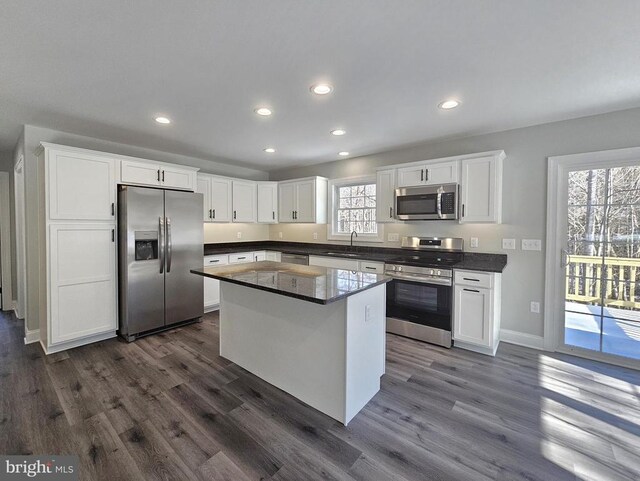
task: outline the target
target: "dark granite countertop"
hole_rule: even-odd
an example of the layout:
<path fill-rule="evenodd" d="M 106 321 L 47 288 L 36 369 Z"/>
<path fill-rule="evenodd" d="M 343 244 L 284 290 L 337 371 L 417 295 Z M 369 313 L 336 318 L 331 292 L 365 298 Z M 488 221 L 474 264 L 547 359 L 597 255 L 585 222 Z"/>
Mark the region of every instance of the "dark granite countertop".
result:
<path fill-rule="evenodd" d="M 328 304 L 350 296 L 367 289 L 390 282 L 392 278 L 379 274 L 312 266 L 307 266 L 269 261 L 261 261 L 252 263 L 196 269 L 190 270 L 194 274 L 282 295 L 320 304 Z"/>
<path fill-rule="evenodd" d="M 204 255 L 218 255 L 245 251 L 270 250 L 285 253 L 313 255 L 358 259 L 382 262 L 389 262 L 393 259 L 404 256 L 410 257 L 416 255 L 416 251 L 408 249 L 384 247 L 356 246 L 352 247 L 345 245 L 276 241 L 253 241 L 249 242 L 243 242 L 204 244 Z M 507 264 L 507 255 L 502 254 L 478 253 L 464 252 L 462 261 L 450 267 L 457 269 L 461 269 L 490 272 L 502 272 Z M 349 254 L 358 254 L 356 257 Z"/>

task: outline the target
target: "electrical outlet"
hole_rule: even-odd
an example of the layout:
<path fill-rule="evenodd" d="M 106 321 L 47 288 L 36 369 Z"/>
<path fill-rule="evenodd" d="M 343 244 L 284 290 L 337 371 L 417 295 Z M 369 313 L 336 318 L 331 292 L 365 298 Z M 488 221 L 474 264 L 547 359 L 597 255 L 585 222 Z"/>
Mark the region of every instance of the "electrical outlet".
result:
<path fill-rule="evenodd" d="M 372 310 L 372 306 L 370 305 L 366 305 L 365 308 L 365 322 L 370 322 L 371 320 Z"/>
<path fill-rule="evenodd" d="M 313 234 L 313 239 L 316 240 L 318 239 L 318 234 L 319 233 L 315 232 Z"/>
<path fill-rule="evenodd" d="M 397 233 L 389 233 L 388 236 L 388 241 L 391 242 L 395 242 L 399 241 L 399 234 Z"/>
<path fill-rule="evenodd" d="M 530 306 L 530 311 L 533 313 L 540 313 L 540 303 L 536 301 L 531 301 Z"/>
<path fill-rule="evenodd" d="M 278 232 L 278 236 L 280 240 L 281 239 L 283 238 L 283 232 L 279 231 L 281 232 Z"/>
<path fill-rule="evenodd" d="M 516 240 L 514 239 L 502 239 L 502 249 L 507 250 L 515 250 L 516 248 Z"/>
<path fill-rule="evenodd" d="M 478 248 L 479 244 L 479 239 L 476 237 L 471 237 L 470 240 L 470 247 L 473 248 Z"/>
<path fill-rule="evenodd" d="M 241 239 L 242 237 L 242 233 L 243 232 L 239 231 L 237 233 L 237 239 Z"/>
<path fill-rule="evenodd" d="M 522 239 L 522 250 L 537 251 L 541 251 L 541 240 L 537 239 Z"/>

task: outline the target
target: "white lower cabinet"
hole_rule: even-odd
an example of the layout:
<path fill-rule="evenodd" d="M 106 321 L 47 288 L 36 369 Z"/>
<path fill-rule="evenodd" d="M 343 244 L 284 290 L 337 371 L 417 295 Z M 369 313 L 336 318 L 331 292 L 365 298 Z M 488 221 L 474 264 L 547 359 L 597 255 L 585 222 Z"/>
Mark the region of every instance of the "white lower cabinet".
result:
<path fill-rule="evenodd" d="M 455 270 L 454 278 L 454 299 L 453 336 L 455 346 L 494 356 L 499 344 L 500 316 L 500 297 L 501 277 L 500 273 L 492 273 Z"/>
<path fill-rule="evenodd" d="M 210 278 L 205 277 L 203 280 L 204 284 L 204 311 L 209 312 L 219 308 L 220 298 L 220 281 Z M 204 256 L 204 267 L 212 267 L 224 265 L 229 265 L 229 255 L 221 255 L 219 256 Z"/>
<path fill-rule="evenodd" d="M 323 256 L 309 256 L 309 265 L 357 271 L 376 273 L 382 274 L 384 271 L 384 263 L 363 260 Z"/>
<path fill-rule="evenodd" d="M 103 338 L 115 336 L 117 327 L 117 286 L 115 224 L 105 223 L 101 224 L 50 224 L 49 229 L 48 257 L 49 261 L 49 290 L 50 306 L 47 332 L 43 344 L 48 353 L 65 349 Z"/>
<path fill-rule="evenodd" d="M 267 251 L 266 254 L 266 260 L 268 261 L 281 262 L 281 253 L 279 252 L 271 251 Z"/>

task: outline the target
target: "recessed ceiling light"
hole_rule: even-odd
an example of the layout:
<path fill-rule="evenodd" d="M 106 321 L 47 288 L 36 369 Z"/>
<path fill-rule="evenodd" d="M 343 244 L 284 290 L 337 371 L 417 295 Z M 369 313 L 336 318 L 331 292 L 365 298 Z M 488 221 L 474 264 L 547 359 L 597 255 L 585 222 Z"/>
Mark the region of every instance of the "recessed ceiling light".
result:
<path fill-rule="evenodd" d="M 342 129 L 335 129 L 330 132 L 330 133 L 335 136 L 341 136 L 346 134 L 346 130 Z"/>
<path fill-rule="evenodd" d="M 157 123 L 164 124 L 170 124 L 171 122 L 172 121 L 168 118 L 163 116 L 158 116 L 160 117 L 156 117 L 155 120 Z"/>
<path fill-rule="evenodd" d="M 331 85 L 327 84 L 315 84 L 317 85 L 313 85 L 310 89 L 314 94 L 321 95 L 325 95 L 331 93 L 333 89 Z"/>
<path fill-rule="evenodd" d="M 254 110 L 255 113 L 261 116 L 269 116 L 273 113 L 272 112 L 269 108 L 263 107 L 262 107 Z"/>
<path fill-rule="evenodd" d="M 348 156 L 349 154 L 350 153 L 346 151 L 342 151 L 337 154 L 340 156 Z"/>
<path fill-rule="evenodd" d="M 439 107 L 440 108 L 446 110 L 455 108 L 459 106 L 460 102 L 456 100 L 450 99 L 452 100 L 447 100 L 442 102 L 438 105 Z"/>
<path fill-rule="evenodd" d="M 270 147 L 264 149 L 264 152 L 269 153 L 275 153 L 277 149 Z"/>

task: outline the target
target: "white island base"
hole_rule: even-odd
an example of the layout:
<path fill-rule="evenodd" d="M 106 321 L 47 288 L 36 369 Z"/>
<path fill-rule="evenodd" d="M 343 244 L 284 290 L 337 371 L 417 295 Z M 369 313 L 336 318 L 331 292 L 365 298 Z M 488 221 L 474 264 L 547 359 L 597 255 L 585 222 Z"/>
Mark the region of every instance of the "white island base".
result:
<path fill-rule="evenodd" d="M 328 304 L 319 304 L 222 281 L 220 311 L 220 355 L 311 406 L 346 425 L 380 389 L 380 377 L 385 371 L 385 334 L 386 288 L 384 284 L 373 287 Z"/>

